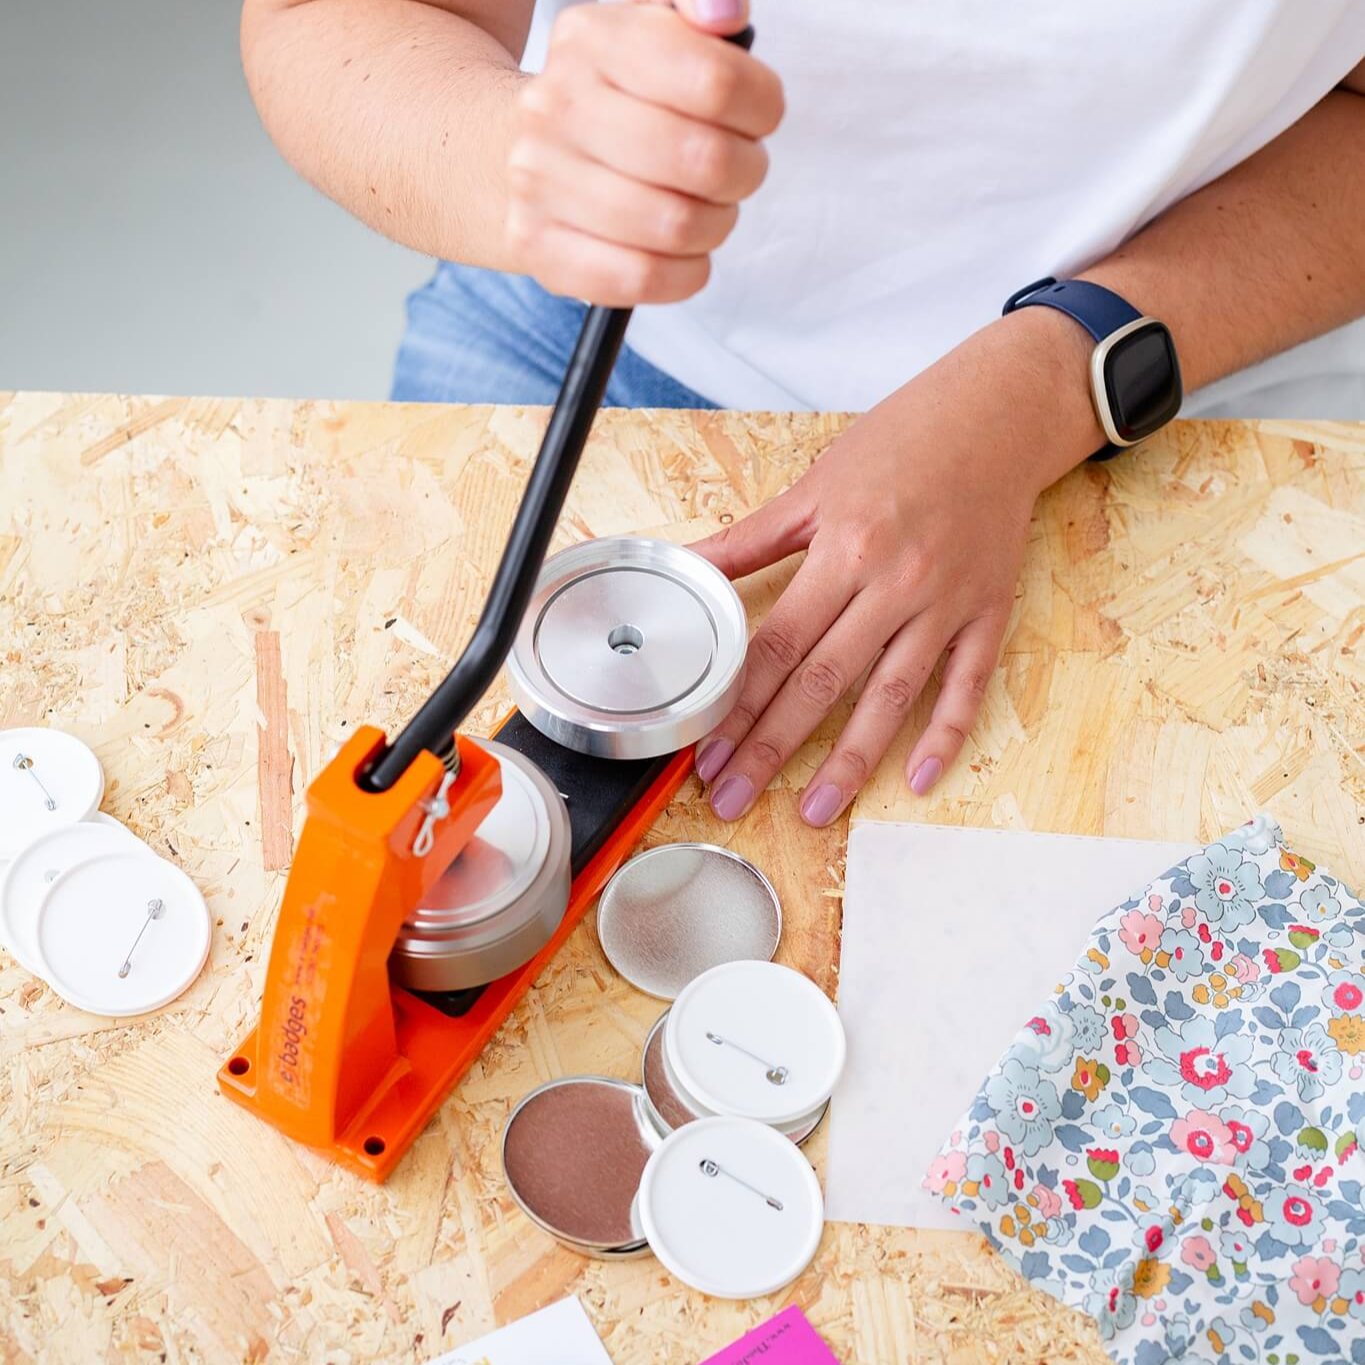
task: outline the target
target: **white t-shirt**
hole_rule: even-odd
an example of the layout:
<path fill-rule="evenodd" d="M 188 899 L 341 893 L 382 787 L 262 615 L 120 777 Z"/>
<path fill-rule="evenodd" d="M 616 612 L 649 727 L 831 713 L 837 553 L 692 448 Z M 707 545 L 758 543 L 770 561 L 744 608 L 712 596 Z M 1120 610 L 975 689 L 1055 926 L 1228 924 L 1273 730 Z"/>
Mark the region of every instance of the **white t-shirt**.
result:
<path fill-rule="evenodd" d="M 651 362 L 725 407 L 863 411 L 995 317 L 1009 293 L 1042 275 L 1065 276 L 1104 256 L 1172 204 L 1250 156 L 1303 115 L 1365 57 L 1365 0 L 1031 0 L 753 0 L 757 53 L 780 74 L 786 91 L 787 117 L 770 142 L 770 175 L 715 258 L 711 283 L 691 301 L 636 310 L 627 343 Z M 1189 396 L 1185 413 L 1365 418 L 1365 319 Z M 534 66 L 554 4 L 541 0 L 527 61 Z"/>

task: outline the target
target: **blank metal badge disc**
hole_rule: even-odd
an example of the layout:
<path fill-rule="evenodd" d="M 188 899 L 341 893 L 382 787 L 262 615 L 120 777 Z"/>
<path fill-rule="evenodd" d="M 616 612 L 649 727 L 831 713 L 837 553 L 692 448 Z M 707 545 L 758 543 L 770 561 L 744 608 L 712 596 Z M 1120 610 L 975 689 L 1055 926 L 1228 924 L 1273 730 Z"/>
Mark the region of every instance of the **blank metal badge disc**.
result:
<path fill-rule="evenodd" d="M 602 948 L 611 965 L 632 985 L 657 998 L 673 1000 L 693 979 L 719 964 L 740 960 L 771 960 L 781 936 L 781 908 L 774 888 L 750 862 L 723 848 L 705 844 L 683 843 L 657 846 L 626 863 L 609 882 L 599 901 L 597 924 Z"/>
<path fill-rule="evenodd" d="M 529 961 L 553 935 L 567 908 L 570 886 L 570 825 L 565 801 L 543 772 L 525 756 L 493 740 L 480 742 L 501 767 L 502 796 L 468 843 L 403 926 L 389 961 L 394 978 L 411 989 L 441 991 L 466 989 L 493 981 Z"/>
<path fill-rule="evenodd" d="M 651 1028 L 642 1053 L 641 1083 L 644 1093 L 646 1114 L 661 1136 L 666 1136 L 673 1131 L 708 1115 L 694 1109 L 678 1092 L 666 1069 L 663 1051 L 663 1029 L 669 1011 L 665 1011 Z"/>
<path fill-rule="evenodd" d="M 746 617 L 737 593 L 723 574 L 701 556 L 676 544 L 644 538 L 614 537 L 573 546 L 546 560 L 508 662 L 511 689 L 519 707 L 535 727 L 554 741 L 576 751 L 617 760 L 653 757 L 679 750 L 703 737 L 726 715 L 738 695 L 747 640 Z"/>

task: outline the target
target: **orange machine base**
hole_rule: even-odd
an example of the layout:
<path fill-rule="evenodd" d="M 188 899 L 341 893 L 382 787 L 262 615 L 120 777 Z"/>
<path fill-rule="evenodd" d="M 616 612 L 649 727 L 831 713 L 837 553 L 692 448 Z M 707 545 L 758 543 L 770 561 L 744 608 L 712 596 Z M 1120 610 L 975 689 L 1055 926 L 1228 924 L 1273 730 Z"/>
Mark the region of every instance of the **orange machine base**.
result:
<path fill-rule="evenodd" d="M 531 962 L 484 988 L 467 1014 L 450 1017 L 389 981 L 388 985 L 393 1021 L 393 1057 L 385 1074 L 340 1130 L 323 1144 L 292 1133 L 359 1175 L 377 1183 L 385 1180 L 408 1148 L 585 915 L 608 880 L 670 801 L 692 769 L 692 748 L 676 754 L 618 828 L 573 881 L 566 914 L 551 940 Z M 278 1106 L 258 1095 L 259 1030 L 252 1031 L 218 1072 L 221 1093 L 279 1127 Z"/>

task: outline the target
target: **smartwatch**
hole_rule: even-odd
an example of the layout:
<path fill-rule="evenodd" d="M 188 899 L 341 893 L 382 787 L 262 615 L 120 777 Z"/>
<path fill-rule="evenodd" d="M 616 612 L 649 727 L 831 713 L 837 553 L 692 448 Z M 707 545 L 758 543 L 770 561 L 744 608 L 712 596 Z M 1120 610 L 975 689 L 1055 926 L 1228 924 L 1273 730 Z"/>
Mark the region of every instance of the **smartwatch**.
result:
<path fill-rule="evenodd" d="M 1172 335 L 1164 323 L 1142 314 L 1119 295 L 1095 283 L 1075 279 L 1060 281 L 1050 277 L 1034 282 L 1010 296 L 1003 309 L 1004 316 L 1026 305 L 1050 306 L 1068 315 L 1086 329 L 1096 343 L 1091 357 L 1090 378 L 1093 406 L 1110 443 L 1090 457 L 1097 460 L 1107 459 L 1154 434 L 1177 415 L 1183 394 L 1179 365 Z"/>

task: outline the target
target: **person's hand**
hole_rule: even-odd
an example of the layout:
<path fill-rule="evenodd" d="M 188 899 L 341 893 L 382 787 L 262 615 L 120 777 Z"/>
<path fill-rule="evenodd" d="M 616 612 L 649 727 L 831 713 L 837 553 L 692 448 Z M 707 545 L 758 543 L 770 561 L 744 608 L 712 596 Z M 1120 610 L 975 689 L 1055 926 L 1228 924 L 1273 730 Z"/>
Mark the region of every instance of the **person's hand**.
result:
<path fill-rule="evenodd" d="M 727 718 L 697 747 L 697 767 L 717 815 L 731 821 L 743 815 L 800 745 L 871 664 L 870 672 L 847 726 L 801 796 L 801 817 L 817 827 L 832 821 L 871 775 L 945 651 L 941 686 L 929 723 L 911 750 L 906 775 L 913 792 L 924 795 L 957 756 L 977 716 L 1009 620 L 1034 501 L 1040 490 L 1103 443 L 1083 385 L 1087 350 L 1074 323 L 1048 310 L 1030 308 L 989 326 L 857 421 L 791 488 L 757 512 L 692 547 L 735 579 L 805 549 L 806 558 L 749 645 L 741 697 Z"/>
<path fill-rule="evenodd" d="M 710 257 L 736 223 L 739 203 L 757 190 L 767 171 L 767 156 L 760 140 L 776 129 L 784 111 L 781 81 L 762 62 L 716 35 L 738 32 L 747 22 L 747 1 L 679 0 L 677 9 L 654 3 L 575 5 L 561 12 L 554 24 L 544 71 L 527 81 L 518 95 L 517 130 L 509 154 L 508 240 L 516 266 L 552 292 L 616 307 L 681 300 L 701 290 L 710 275 Z"/>

